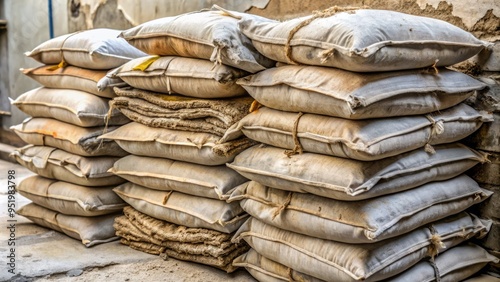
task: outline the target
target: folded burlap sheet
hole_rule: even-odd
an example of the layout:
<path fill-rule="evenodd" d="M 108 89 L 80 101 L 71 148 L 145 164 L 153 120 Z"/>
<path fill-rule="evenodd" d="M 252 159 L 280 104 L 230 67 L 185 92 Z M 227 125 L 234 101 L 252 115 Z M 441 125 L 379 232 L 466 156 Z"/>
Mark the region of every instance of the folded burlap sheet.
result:
<path fill-rule="evenodd" d="M 113 99 L 111 103 L 111 108 L 117 108 L 126 116 L 132 120 L 151 127 L 210 133 L 222 136 L 230 126 L 236 123 L 249 113 L 253 98 L 249 97 L 244 97 L 225 99 L 207 99 L 193 98 L 180 95 L 172 95 L 157 93 L 139 89 L 131 88 L 119 88 L 115 87 L 114 90 L 118 96 Z"/>
<path fill-rule="evenodd" d="M 236 268 L 232 266 L 232 262 L 235 258 L 248 250 L 248 245 L 231 243 L 232 234 L 227 234 L 212 230 L 201 228 L 190 228 L 174 224 L 151 217 L 140 212 L 129 206 L 124 208 L 124 215 L 116 218 L 114 224 L 116 235 L 122 237 L 120 242 L 133 248 L 147 253 L 165 256 L 210 265 L 229 272 L 233 272 Z"/>

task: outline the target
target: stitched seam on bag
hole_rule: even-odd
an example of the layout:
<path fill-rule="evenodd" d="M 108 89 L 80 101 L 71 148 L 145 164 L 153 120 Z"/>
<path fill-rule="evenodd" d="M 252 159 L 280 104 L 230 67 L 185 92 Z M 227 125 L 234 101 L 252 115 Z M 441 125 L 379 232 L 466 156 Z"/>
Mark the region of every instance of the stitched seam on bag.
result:
<path fill-rule="evenodd" d="M 194 179 L 189 179 L 185 177 L 178 177 L 174 175 L 169 175 L 153 173 L 148 172 L 130 171 L 119 170 L 113 169 L 113 173 L 118 175 L 123 174 L 121 175 L 140 176 L 142 177 L 147 176 L 156 179 L 163 179 L 170 180 L 174 182 L 181 183 L 196 184 L 196 185 L 205 187 L 211 189 L 209 190 L 215 189 L 219 189 L 218 185 L 212 184 L 212 183 Z"/>

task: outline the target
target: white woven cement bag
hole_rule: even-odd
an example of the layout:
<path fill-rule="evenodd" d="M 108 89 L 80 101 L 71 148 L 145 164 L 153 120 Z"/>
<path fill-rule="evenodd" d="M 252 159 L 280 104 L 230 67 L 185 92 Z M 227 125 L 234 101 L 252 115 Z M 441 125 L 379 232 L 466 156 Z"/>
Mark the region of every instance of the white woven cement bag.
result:
<path fill-rule="evenodd" d="M 20 194 L 29 199 L 36 204 L 60 213 L 67 215 L 90 216 L 95 216 L 119 212 L 127 205 L 113 190 L 113 186 L 101 187 L 90 187 L 78 185 L 52 179 L 49 179 L 36 175 L 24 179 L 20 182 L 17 188 Z"/>
<path fill-rule="evenodd" d="M 499 259 L 490 254 L 485 250 L 477 245 L 470 243 L 465 243 L 450 249 L 435 258 L 435 260 L 424 260 L 404 272 L 403 273 L 388 280 L 392 282 L 401 281 L 422 281 L 429 282 L 434 281 L 449 282 L 462 281 L 482 269 L 487 264 L 491 262 L 498 263 Z"/>
<path fill-rule="evenodd" d="M 305 153 L 288 157 L 282 149 L 270 146 L 258 145 L 245 150 L 236 156 L 233 162 L 226 165 L 249 179 L 260 183 L 266 186 L 288 191 L 314 194 L 324 197 L 347 201 L 354 201 L 372 198 L 413 188 L 429 182 L 449 179 L 463 173 L 477 164 L 487 162 L 486 156 L 459 143 L 452 143 L 433 146 L 435 153 L 430 155 L 422 148 L 395 156 L 375 161 L 362 161 L 313 153 Z"/>
<path fill-rule="evenodd" d="M 486 88 L 485 84 L 463 73 L 443 69 L 436 73 L 427 73 L 417 70 L 394 72 L 356 73 L 333 68 L 312 66 L 293 66 L 289 65 L 269 69 L 238 80 L 238 84 L 242 85 L 254 99 L 264 106 L 285 111 L 311 113 L 353 119 L 361 119 L 425 114 L 451 107 L 465 100 L 477 91 Z"/>
<path fill-rule="evenodd" d="M 267 187 L 257 182 L 249 182 L 238 187 L 232 194 L 229 201 L 239 201 L 242 208 L 252 216 L 266 223 L 282 229 L 299 233 L 313 237 L 342 242 L 359 244 L 379 241 L 401 235 L 431 222 L 463 211 L 469 207 L 484 200 L 493 193 L 488 190 L 480 188 L 476 182 L 464 174 L 449 180 L 429 183 L 406 191 L 361 201 L 349 202 L 330 199 L 306 193 L 294 193 Z"/>
<path fill-rule="evenodd" d="M 309 275 L 298 272 L 290 268 L 269 259 L 257 253 L 254 249 L 250 249 L 248 252 L 236 258 L 233 262 L 233 266 L 240 267 L 244 267 L 256 280 L 264 282 L 283 282 L 296 281 L 319 282 L 325 282 L 324 280 L 318 279 Z"/>
<path fill-rule="evenodd" d="M 262 17 L 253 15 L 223 10 L 218 10 L 194 12 L 153 20 L 124 31 L 120 35 L 132 45 L 145 52 L 152 55 L 171 55 L 207 59 L 218 64 L 223 64 L 235 67 L 253 73 L 263 70 L 274 65 L 274 62 L 260 54 L 253 46 L 251 41 L 241 33 L 238 27 L 238 20 L 242 18 L 258 19 Z"/>
<path fill-rule="evenodd" d="M 172 190 L 196 196 L 222 200 L 228 198 L 231 190 L 248 180 L 235 171 L 223 165 L 217 166 L 209 166 L 167 159 L 130 155 L 115 162 L 110 172 L 136 184 L 158 190 Z"/>
<path fill-rule="evenodd" d="M 469 135 L 479 128 L 484 122 L 493 120 L 491 114 L 481 113 L 462 103 L 454 107 L 423 116 L 393 117 L 388 118 L 357 120 L 352 120 L 313 114 L 285 112 L 264 107 L 248 115 L 227 131 L 221 141 L 243 134 L 249 138 L 262 143 L 291 150 L 289 155 L 303 151 L 349 158 L 366 161 L 376 160 L 396 155 L 423 147 L 429 152 L 433 152 L 432 145 L 455 142 Z"/>
<path fill-rule="evenodd" d="M 61 68 L 54 69 L 53 66 L 40 66 L 40 67 L 28 69 L 20 69 L 24 74 L 48 88 L 69 89 L 84 91 L 105 98 L 112 98 L 116 96 L 111 88 L 104 88 L 100 92 L 96 84 L 107 75 L 107 71 L 103 70 L 94 70 L 81 68 L 73 66 L 68 66 Z"/>
<path fill-rule="evenodd" d="M 16 211 L 18 214 L 25 217 L 39 225 L 65 234 L 75 239 L 80 240 L 87 247 L 91 247 L 98 244 L 105 243 L 119 239 L 119 237 L 115 236 L 115 231 L 113 225 L 115 217 L 120 216 L 122 213 L 117 213 L 99 216 L 87 217 L 62 214 L 32 203 L 30 203 L 22 207 Z"/>
<path fill-rule="evenodd" d="M 225 201 L 195 196 L 173 191 L 164 191 L 151 189 L 132 183 L 125 183 L 113 189 L 121 198 L 135 209 L 152 217 L 170 222 L 176 224 L 196 228 L 205 228 L 227 233 L 232 233 L 241 226 L 248 216 L 241 208 L 237 202 L 227 203 Z"/>
<path fill-rule="evenodd" d="M 146 126 L 136 122 L 131 122 L 101 136 L 101 139 L 116 141 L 123 150 L 135 155 L 165 158 L 205 165 L 221 165 L 233 160 L 235 155 L 254 144 L 244 141 L 233 141 L 222 144 L 218 143 L 220 137 L 215 134 L 174 130 L 163 128 L 154 128 Z M 225 152 L 218 152 L 223 150 Z"/>
<path fill-rule="evenodd" d="M 83 127 L 105 126 L 107 120 L 107 125 L 120 125 L 130 122 L 129 119 L 116 109 L 115 109 L 108 114 L 110 108 L 108 103 L 110 99 L 103 98 L 84 91 L 68 89 L 56 89 L 44 87 L 40 87 L 29 91 L 18 97 L 12 104 L 28 115 L 35 117 L 43 117 L 56 119 L 68 123 Z"/>
<path fill-rule="evenodd" d="M 108 171 L 119 158 L 117 157 L 85 157 L 70 153 L 56 148 L 45 146 L 40 146 L 29 145 L 15 150 L 9 155 L 17 160 L 18 163 L 35 173 L 41 176 L 84 186 L 102 186 L 117 185 L 126 181 L 122 178 Z"/>
<path fill-rule="evenodd" d="M 239 85 L 235 83 L 237 79 L 247 75 L 247 73 L 235 68 L 223 65 L 215 65 L 207 60 L 191 58 L 168 56 L 161 57 L 155 56 L 147 56 L 149 57 L 135 59 L 125 64 L 114 72 L 109 73 L 111 76 L 115 76 L 121 79 L 132 87 L 151 91 L 170 94 L 176 93 L 191 97 L 206 98 L 223 98 L 241 96 L 247 92 Z"/>
<path fill-rule="evenodd" d="M 361 72 L 374 72 L 421 68 L 432 66 L 448 66 L 465 60 L 473 56 L 491 44 L 478 40 L 471 34 L 447 22 L 431 18 L 417 16 L 386 10 L 351 9 L 346 11 L 341 8 L 335 7 L 319 12 L 313 16 L 302 17 L 282 22 L 259 18 L 244 18 L 238 23 L 242 32 L 251 39 L 256 49 L 267 57 L 280 62 L 313 65 L 320 65 Z"/>
<path fill-rule="evenodd" d="M 280 229 L 264 223 L 252 217 L 242 225 L 235 235 L 233 241 L 244 239 L 255 251 L 268 258 L 285 266 L 308 275 L 327 281 L 380 281 L 398 274 L 409 268 L 428 256 L 434 256 L 476 235 L 483 236 L 487 233 L 491 225 L 491 221 L 480 220 L 466 213 L 461 213 L 436 222 L 428 226 L 420 228 L 401 236 L 375 243 L 365 244 L 350 244 L 320 239 Z"/>
<path fill-rule="evenodd" d="M 129 44 L 122 38 L 117 38 L 121 31 L 112 29 L 99 28 L 97 29 L 87 30 L 68 34 L 57 37 L 40 44 L 31 51 L 26 53 L 26 56 L 30 57 L 41 63 L 48 65 L 57 65 L 62 68 L 68 65 L 91 69 L 107 70 L 118 67 L 134 58 L 142 57 L 147 55 Z"/>
<path fill-rule="evenodd" d="M 124 156 L 128 154 L 123 150 L 112 140 L 101 140 L 97 138 L 104 133 L 105 127 L 92 127 L 86 128 L 59 121 L 54 119 L 44 118 L 27 118 L 23 123 L 10 127 L 23 141 L 29 144 L 53 147 L 81 156 Z M 111 131 L 116 129 L 116 126 L 110 126 L 105 129 Z"/>

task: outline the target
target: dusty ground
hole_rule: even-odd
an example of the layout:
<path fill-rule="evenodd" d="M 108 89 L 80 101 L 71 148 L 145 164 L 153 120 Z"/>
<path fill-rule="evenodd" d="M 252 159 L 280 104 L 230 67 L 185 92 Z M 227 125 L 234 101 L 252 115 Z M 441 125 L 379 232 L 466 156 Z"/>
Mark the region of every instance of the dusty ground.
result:
<path fill-rule="evenodd" d="M 170 259 L 166 261 L 160 259 L 156 259 L 151 261 L 127 264 L 114 265 L 101 268 L 89 268 L 84 270 L 74 271 L 74 273 L 65 273 L 48 275 L 44 277 L 35 279 L 33 281 L 41 282 L 52 281 L 121 281 L 154 281 L 177 282 L 189 281 L 190 282 L 225 281 L 247 281 L 251 282 L 255 281 L 245 270 L 241 269 L 231 274 L 226 274 L 225 272 L 203 265 Z M 74 277 L 69 276 L 79 274 L 81 271 L 81 275 Z"/>

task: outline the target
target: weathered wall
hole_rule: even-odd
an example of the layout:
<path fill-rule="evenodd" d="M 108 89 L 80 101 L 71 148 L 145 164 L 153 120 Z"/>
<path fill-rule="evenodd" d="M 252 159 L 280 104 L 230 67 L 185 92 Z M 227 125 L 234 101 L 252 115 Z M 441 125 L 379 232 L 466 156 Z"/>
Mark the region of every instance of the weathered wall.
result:
<path fill-rule="evenodd" d="M 433 17 L 447 21 L 471 32 L 481 39 L 492 41 L 500 40 L 500 6 L 497 0 L 476 0 L 472 5 L 470 1 L 462 0 L 449 0 L 445 1 L 435 0 L 316 0 L 249 0 L 245 1 L 217 0 L 191 1 L 166 0 L 68 0 L 74 12 L 70 20 L 70 30 L 78 30 L 105 26 L 124 29 L 156 18 L 170 16 L 211 7 L 214 3 L 228 9 L 247 12 L 264 16 L 270 18 L 284 20 L 309 14 L 313 11 L 320 10 L 333 6 L 355 6 L 360 7 L 365 6 L 375 9 L 388 9 L 418 15 Z"/>
<path fill-rule="evenodd" d="M 333 6 L 354 6 L 359 7 L 366 6 L 373 9 L 384 9 L 431 17 L 444 20 L 471 32 L 481 39 L 493 41 L 500 40 L 500 6 L 497 0 L 476 0 L 472 5 L 470 1 L 460 0 L 448 0 L 446 1 L 434 0 L 332 0 L 316 1 L 318 0 L 271 0 L 265 9 L 251 8 L 248 12 L 271 18 L 286 19 L 309 14 L 311 11 L 324 9 Z"/>
<path fill-rule="evenodd" d="M 2 128 L 7 129 L 12 125 L 20 123 L 26 116 L 15 107 L 11 107 L 8 101 L 8 97 L 15 98 L 27 91 L 39 86 L 36 82 L 25 76 L 18 70 L 21 68 L 27 68 L 39 65 L 36 61 L 25 56 L 24 52 L 31 50 L 39 44 L 49 39 L 48 1 L 17 0 L 15 1 L 2 1 L 3 18 L 7 20 L 7 30 L 3 32 L 2 39 L 0 43 L 2 50 L 1 57 L 2 67 L 8 68 L 8 73 L 3 72 L 0 78 L 1 83 L 4 87 L 0 98 L 1 108 L 5 111 L 10 111 L 12 115 L 0 115 Z M 68 33 L 67 14 L 67 0 L 53 0 L 53 5 L 54 35 L 56 36 Z M 2 139 L 6 137 L 4 132 Z"/>

